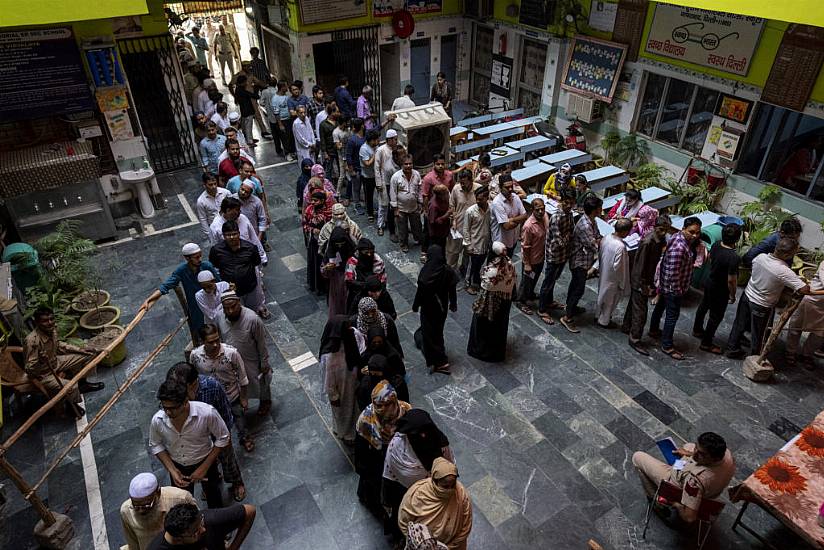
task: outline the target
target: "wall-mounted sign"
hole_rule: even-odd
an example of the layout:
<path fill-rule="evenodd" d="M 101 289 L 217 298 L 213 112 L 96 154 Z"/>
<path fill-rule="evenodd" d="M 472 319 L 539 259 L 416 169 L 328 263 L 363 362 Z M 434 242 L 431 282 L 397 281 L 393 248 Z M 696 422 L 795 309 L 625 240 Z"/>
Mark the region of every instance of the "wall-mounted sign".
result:
<path fill-rule="evenodd" d="M 610 103 L 617 85 L 626 54 L 626 45 L 586 37 L 576 36 L 571 47 L 561 84 L 562 88 Z"/>
<path fill-rule="evenodd" d="M 746 125 L 748 119 L 753 107 L 753 102 L 748 100 L 725 94 L 721 94 L 716 108 L 715 115 L 741 124 Z"/>
<path fill-rule="evenodd" d="M 730 129 L 723 129 L 719 137 L 717 148 L 717 153 L 720 159 L 730 162 L 734 161 L 737 157 L 738 148 L 744 134 Z"/>
<path fill-rule="evenodd" d="M 510 92 L 512 80 L 513 59 L 496 54 L 493 54 L 492 69 L 490 84 L 490 91 L 495 94 L 502 96 L 506 98 L 510 98 Z"/>
<path fill-rule="evenodd" d="M 373 17 L 391 17 L 396 11 L 406 10 L 414 15 L 428 13 L 437 13 L 442 11 L 442 0 L 374 0 L 373 5 Z"/>
<path fill-rule="evenodd" d="M 614 29 L 616 17 L 618 10 L 618 3 L 615 3 L 602 0 L 594 0 L 591 4 L 588 23 L 591 28 L 604 32 L 611 33 Z"/>
<path fill-rule="evenodd" d="M 363 0 L 302 0 L 298 3 L 300 4 L 301 21 L 305 24 L 312 24 L 367 16 L 367 3 Z"/>
<path fill-rule="evenodd" d="M 747 75 L 765 20 L 761 18 L 666 4 L 656 3 L 654 16 L 645 47 L 647 53 L 673 58 L 735 74 Z"/>
<path fill-rule="evenodd" d="M 0 120 L 5 121 L 32 119 L 93 110 L 94 106 L 76 42 L 69 28 L 48 28 L 44 29 L 0 32 Z"/>

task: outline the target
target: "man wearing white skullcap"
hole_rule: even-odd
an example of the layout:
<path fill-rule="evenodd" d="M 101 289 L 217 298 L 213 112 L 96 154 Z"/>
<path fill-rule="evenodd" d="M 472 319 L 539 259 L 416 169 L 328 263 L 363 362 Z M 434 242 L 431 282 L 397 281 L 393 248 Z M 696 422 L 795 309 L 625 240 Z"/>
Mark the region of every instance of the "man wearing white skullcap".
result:
<path fill-rule="evenodd" d="M 223 314 L 223 308 L 221 302 L 221 294 L 230 289 L 230 283 L 223 281 L 217 281 L 214 275 L 211 271 L 205 270 L 198 274 L 197 279 L 201 289 L 196 294 L 196 301 L 199 308 L 203 315 L 205 324 L 216 324 L 216 319 Z"/>
<path fill-rule="evenodd" d="M 178 504 L 189 504 L 196 505 L 196 501 L 188 491 L 175 487 L 160 487 L 156 476 L 152 473 L 145 472 L 137 475 L 132 479 L 129 488 L 129 498 L 121 504 L 120 512 L 126 543 L 120 550 L 146 550 L 152 541 L 159 533 L 163 532 L 165 515 L 174 506 Z"/>
<path fill-rule="evenodd" d="M 197 278 L 198 274 L 204 270 L 210 271 L 219 282 L 220 277 L 217 269 L 208 261 L 202 259 L 202 252 L 200 246 L 195 243 L 186 243 L 181 250 L 184 260 L 160 286 L 143 304 L 147 307 L 159 299 L 161 295 L 167 294 L 178 285 L 182 284 L 186 299 L 188 320 L 193 342 L 198 343 L 198 330 L 204 324 L 203 316 L 197 305 L 196 294 L 201 288 Z"/>
<path fill-rule="evenodd" d="M 378 206 L 377 211 L 377 221 L 378 235 L 383 236 L 385 227 L 389 229 L 391 242 L 397 242 L 395 231 L 394 215 L 388 216 L 390 203 L 389 188 L 391 177 L 401 168 L 395 161 L 395 149 L 398 145 L 398 135 L 396 130 L 390 128 L 386 133 L 386 142 L 376 149 L 374 162 L 375 172 L 375 186 Z"/>

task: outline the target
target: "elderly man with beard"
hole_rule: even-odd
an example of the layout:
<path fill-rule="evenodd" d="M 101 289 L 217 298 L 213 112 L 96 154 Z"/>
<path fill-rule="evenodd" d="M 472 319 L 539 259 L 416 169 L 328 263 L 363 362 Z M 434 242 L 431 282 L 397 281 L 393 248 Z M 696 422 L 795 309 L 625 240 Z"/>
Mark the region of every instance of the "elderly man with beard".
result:
<path fill-rule="evenodd" d="M 197 278 L 199 273 L 204 270 L 212 272 L 216 279 L 221 280 L 217 269 L 208 261 L 202 260 L 202 250 L 196 243 L 188 243 L 181 249 L 184 260 L 160 286 L 158 290 L 154 291 L 146 300 L 142 306 L 148 307 L 162 296 L 181 284 L 186 297 L 187 313 L 194 344 L 198 343 L 198 332 L 204 321 L 202 313 L 197 305 L 196 294 L 201 288 Z"/>
<path fill-rule="evenodd" d="M 240 354 L 250 382 L 246 393 L 249 398 L 259 397 L 260 402 L 257 413 L 258 416 L 265 416 L 271 410 L 271 390 L 270 385 L 272 377 L 268 351 L 266 330 L 262 320 L 250 309 L 242 305 L 240 299 L 234 291 L 227 291 L 222 294 L 221 299 L 223 306 L 223 316 L 218 318 L 218 327 L 224 342 L 236 348 Z"/>
<path fill-rule="evenodd" d="M 236 196 L 241 203 L 241 213 L 248 218 L 253 227 L 257 227 L 257 234 L 262 243 L 265 239 L 265 232 L 268 227 L 269 221 L 269 217 L 263 202 L 258 197 L 254 195 L 255 182 L 250 178 L 246 178 L 242 183 L 237 191 Z"/>
<path fill-rule="evenodd" d="M 378 235 L 383 236 L 385 227 L 389 229 L 391 242 L 398 242 L 395 233 L 394 215 L 388 215 L 390 203 L 389 187 L 391 178 L 401 168 L 395 162 L 394 154 L 398 141 L 398 134 L 393 128 L 386 131 L 386 142 L 377 148 L 374 157 L 375 186 L 378 206 L 377 211 L 377 221 Z"/>
<path fill-rule="evenodd" d="M 154 473 L 146 472 L 136 475 L 131 481 L 129 487 L 129 498 L 120 506 L 120 515 L 126 542 L 125 547 L 129 550 L 147 550 L 153 539 L 159 534 L 163 532 L 163 524 L 166 513 L 175 505 L 183 503 L 196 505 L 196 501 L 188 491 L 175 487 L 160 487 L 158 480 Z"/>

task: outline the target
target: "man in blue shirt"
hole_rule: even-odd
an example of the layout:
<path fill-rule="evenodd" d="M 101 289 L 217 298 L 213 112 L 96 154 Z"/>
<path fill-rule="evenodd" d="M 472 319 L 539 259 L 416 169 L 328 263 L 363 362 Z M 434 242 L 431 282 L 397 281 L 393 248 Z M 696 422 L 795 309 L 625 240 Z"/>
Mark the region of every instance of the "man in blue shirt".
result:
<path fill-rule="evenodd" d="M 209 50 L 207 39 L 200 34 L 200 28 L 195 25 L 187 36 L 188 39 L 192 44 L 198 63 L 203 67 L 207 67 L 207 53 Z"/>
<path fill-rule="evenodd" d="M 799 221 L 794 217 L 783 221 L 778 232 L 773 233 L 757 244 L 744 254 L 742 261 L 744 268 L 752 268 L 752 264 L 755 257 L 761 254 L 768 254 L 774 251 L 780 239 L 785 238 L 789 238 L 798 241 L 802 232 L 802 227 Z M 788 266 L 792 264 L 792 259 L 787 262 Z"/>
<path fill-rule="evenodd" d="M 296 151 L 292 126 L 297 116 L 297 108 L 300 106 L 308 107 L 309 100 L 306 96 L 302 94 L 302 89 L 303 85 L 302 81 L 296 80 L 289 88 L 289 94 L 286 101 L 288 116 L 284 119 L 285 125 L 285 131 L 288 137 L 290 146 L 289 152 L 293 158 L 287 160 L 294 160 Z"/>
<path fill-rule="evenodd" d="M 336 103 L 340 111 L 349 118 L 352 118 L 356 116 L 356 103 L 348 89 L 349 83 L 348 77 L 342 75 L 339 80 L 339 85 L 335 90 L 334 94 Z"/>
<path fill-rule="evenodd" d="M 143 305 L 148 306 L 176 287 L 181 283 L 186 297 L 186 303 L 189 326 L 192 334 L 193 344 L 197 345 L 199 341 L 198 330 L 204 323 L 203 315 L 197 304 L 195 295 L 201 288 L 197 278 L 198 272 L 206 270 L 211 271 L 214 275 L 216 281 L 220 281 L 220 275 L 217 269 L 208 261 L 202 259 L 202 251 L 198 244 L 188 243 L 181 248 L 184 260 L 160 286 L 158 290 L 154 291 L 146 300 Z"/>
<path fill-rule="evenodd" d="M 352 119 L 352 134 L 347 142 L 345 155 L 347 170 L 352 190 L 351 196 L 351 200 L 355 201 L 355 209 L 358 215 L 364 214 L 361 202 L 361 175 L 360 152 L 361 146 L 365 143 L 364 130 L 364 121 L 359 118 Z"/>
<path fill-rule="evenodd" d="M 219 158 L 220 154 L 226 149 L 226 137 L 218 134 L 218 130 L 217 126 L 214 122 L 210 121 L 206 123 L 207 132 L 207 136 L 200 141 L 199 146 L 201 161 L 204 170 L 215 174 L 218 172 Z"/>

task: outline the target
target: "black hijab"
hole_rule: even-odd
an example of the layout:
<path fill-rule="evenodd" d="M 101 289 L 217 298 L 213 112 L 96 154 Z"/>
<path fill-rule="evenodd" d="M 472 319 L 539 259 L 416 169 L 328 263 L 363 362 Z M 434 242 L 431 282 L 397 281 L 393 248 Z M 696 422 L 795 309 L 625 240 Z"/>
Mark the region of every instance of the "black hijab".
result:
<path fill-rule="evenodd" d="M 439 245 L 433 245 L 429 247 L 427 255 L 428 259 L 419 272 L 417 284 L 419 288 L 423 288 L 436 290 L 441 284 L 447 271 L 447 266 L 443 248 Z"/>
<path fill-rule="evenodd" d="M 449 445 L 448 439 L 435 424 L 428 412 L 422 409 L 412 408 L 396 422 L 397 432 L 405 434 L 419 460 L 426 470 L 430 472 L 435 458 L 443 457 L 442 448 Z"/>
<path fill-rule="evenodd" d="M 308 158 L 304 158 L 301 164 L 301 173 L 298 178 L 298 186 L 302 193 L 309 180 L 311 177 L 311 168 L 313 164 L 312 160 Z"/>
<path fill-rule="evenodd" d="M 351 370 L 357 367 L 360 362 L 360 355 L 358 350 L 357 343 L 351 330 L 351 321 L 348 315 L 336 315 L 328 320 L 324 328 L 321 338 L 319 356 L 329 353 L 337 353 L 340 349 L 341 343 L 343 343 L 346 356 L 347 367 Z"/>
<path fill-rule="evenodd" d="M 326 262 L 330 262 L 334 258 L 336 253 L 340 254 L 342 266 L 344 267 L 349 258 L 354 254 L 354 245 L 348 231 L 342 227 L 338 226 L 333 228 L 327 244 L 325 258 Z"/>
<path fill-rule="evenodd" d="M 365 280 L 369 275 L 373 274 L 374 256 L 375 246 L 372 241 L 364 237 L 358 241 L 357 248 L 358 253 L 357 256 L 358 262 L 356 271 L 357 271 L 360 279 Z M 373 250 L 373 255 L 369 256 L 362 255 L 359 253 L 363 250 Z"/>

